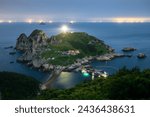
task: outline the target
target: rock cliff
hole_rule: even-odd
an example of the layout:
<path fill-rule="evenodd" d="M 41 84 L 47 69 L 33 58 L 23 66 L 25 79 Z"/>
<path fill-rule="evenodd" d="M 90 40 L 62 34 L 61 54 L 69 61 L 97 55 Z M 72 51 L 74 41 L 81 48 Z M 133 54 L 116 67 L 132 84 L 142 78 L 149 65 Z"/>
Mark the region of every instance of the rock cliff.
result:
<path fill-rule="evenodd" d="M 19 62 L 28 62 L 32 61 L 32 60 L 37 58 L 38 51 L 40 51 L 40 47 L 41 48 L 47 45 L 47 42 L 48 38 L 44 32 L 40 30 L 35 29 L 37 30 L 35 30 L 31 33 L 29 37 L 28 37 L 23 33 L 18 37 L 16 45 L 16 49 L 24 52 L 24 54 L 16 60 Z M 36 66 L 37 68 L 37 65 Z"/>

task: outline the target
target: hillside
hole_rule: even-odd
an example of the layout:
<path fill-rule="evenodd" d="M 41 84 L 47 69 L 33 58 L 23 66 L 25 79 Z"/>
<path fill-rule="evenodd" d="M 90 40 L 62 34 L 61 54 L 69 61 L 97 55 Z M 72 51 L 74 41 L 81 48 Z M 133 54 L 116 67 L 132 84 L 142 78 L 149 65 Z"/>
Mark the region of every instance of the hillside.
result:
<path fill-rule="evenodd" d="M 0 99 L 6 99 L 4 100 L 9 99 L 10 100 L 23 99 L 32 99 L 36 96 L 39 91 L 39 82 L 37 81 L 33 78 L 23 75 L 17 73 L 5 72 L 0 72 Z"/>
<path fill-rule="evenodd" d="M 99 40 L 95 37 L 91 36 L 86 33 L 74 32 L 76 33 L 62 33 L 55 36 L 52 36 L 50 39 L 50 44 L 48 44 L 48 47 L 52 50 L 44 51 L 41 56 L 47 59 L 48 58 L 54 58 L 53 60 L 49 60 L 49 63 L 51 63 L 55 65 L 64 65 L 73 64 L 77 58 L 82 58 L 88 56 L 92 56 L 101 55 L 109 52 L 109 50 L 108 46 L 103 43 L 103 41 Z M 72 55 L 71 53 L 72 50 Z M 70 55 L 69 53 L 70 51 Z"/>

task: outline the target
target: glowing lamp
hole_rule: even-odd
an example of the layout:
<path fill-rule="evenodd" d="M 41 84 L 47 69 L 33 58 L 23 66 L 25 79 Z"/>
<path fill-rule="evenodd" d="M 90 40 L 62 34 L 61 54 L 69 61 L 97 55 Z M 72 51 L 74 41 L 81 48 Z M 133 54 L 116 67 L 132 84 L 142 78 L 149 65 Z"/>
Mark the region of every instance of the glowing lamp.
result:
<path fill-rule="evenodd" d="M 84 77 L 89 77 L 90 76 L 89 73 L 85 72 L 83 74 Z"/>
<path fill-rule="evenodd" d="M 61 28 L 61 32 L 65 33 L 69 31 L 69 29 L 67 25 L 63 25 Z"/>

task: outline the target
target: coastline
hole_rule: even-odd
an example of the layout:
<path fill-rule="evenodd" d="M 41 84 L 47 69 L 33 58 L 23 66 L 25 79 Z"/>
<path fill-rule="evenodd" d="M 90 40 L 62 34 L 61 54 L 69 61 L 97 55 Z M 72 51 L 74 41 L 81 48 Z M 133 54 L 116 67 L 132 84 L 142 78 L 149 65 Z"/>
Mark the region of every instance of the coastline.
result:
<path fill-rule="evenodd" d="M 106 61 L 110 61 L 115 58 L 126 57 L 131 57 L 132 55 L 125 54 L 109 53 L 110 54 L 105 54 L 97 57 L 93 56 L 95 57 L 85 58 L 87 59 L 83 58 L 84 59 L 86 60 L 82 61 L 81 60 L 82 64 L 80 63 L 79 65 L 79 62 L 77 67 L 77 64 L 70 65 L 70 66 L 66 68 L 64 67 L 55 68 L 52 72 L 47 80 L 46 82 L 45 80 L 45 82 L 41 84 L 40 88 L 42 89 L 40 90 L 49 89 L 51 88 L 51 84 L 58 78 L 62 71 L 68 72 L 72 72 L 76 71 L 78 72 L 80 71 L 82 66 L 89 63 L 89 62 L 93 60 Z"/>

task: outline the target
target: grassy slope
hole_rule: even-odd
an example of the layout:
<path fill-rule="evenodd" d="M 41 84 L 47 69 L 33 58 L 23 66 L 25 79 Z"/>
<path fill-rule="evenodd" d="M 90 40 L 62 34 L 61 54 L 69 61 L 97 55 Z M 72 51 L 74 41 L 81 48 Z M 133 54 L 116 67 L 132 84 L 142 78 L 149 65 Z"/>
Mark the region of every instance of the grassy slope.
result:
<path fill-rule="evenodd" d="M 50 60 L 49 62 L 53 64 L 60 65 L 66 65 L 74 63 L 74 61 L 78 58 L 82 58 L 86 56 L 91 56 L 100 55 L 108 52 L 108 49 L 107 49 L 105 44 L 101 41 L 98 42 L 98 40 L 96 38 L 85 33 L 61 33 L 61 34 L 54 36 L 55 40 L 59 41 L 60 43 L 56 45 L 49 44 L 49 48 L 53 49 L 52 50 L 43 52 L 42 55 L 42 57 L 46 58 L 53 57 L 56 59 L 54 60 Z M 80 52 L 80 54 L 75 56 L 63 56 L 59 53 L 62 51 L 67 51 L 70 50 L 79 50 Z M 88 43 L 93 41 L 97 41 L 97 42 L 93 44 L 90 44 Z"/>

